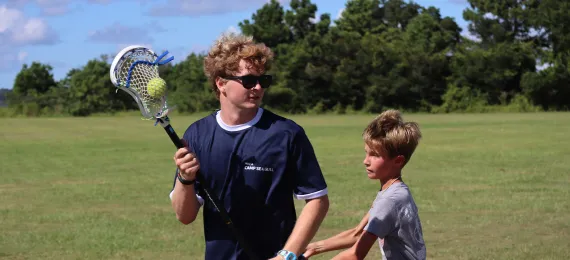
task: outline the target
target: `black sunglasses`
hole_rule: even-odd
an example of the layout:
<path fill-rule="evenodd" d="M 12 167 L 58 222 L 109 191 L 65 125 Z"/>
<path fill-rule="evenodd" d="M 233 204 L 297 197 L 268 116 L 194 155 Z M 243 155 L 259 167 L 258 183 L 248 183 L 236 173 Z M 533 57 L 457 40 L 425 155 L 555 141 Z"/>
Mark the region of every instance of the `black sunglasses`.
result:
<path fill-rule="evenodd" d="M 259 81 L 260 86 L 265 89 L 271 86 L 273 79 L 272 75 L 264 75 L 258 76 L 250 75 L 246 75 L 244 76 L 237 76 L 225 77 L 225 79 L 232 80 L 240 80 L 243 87 L 247 89 L 251 89 L 255 87 Z"/>

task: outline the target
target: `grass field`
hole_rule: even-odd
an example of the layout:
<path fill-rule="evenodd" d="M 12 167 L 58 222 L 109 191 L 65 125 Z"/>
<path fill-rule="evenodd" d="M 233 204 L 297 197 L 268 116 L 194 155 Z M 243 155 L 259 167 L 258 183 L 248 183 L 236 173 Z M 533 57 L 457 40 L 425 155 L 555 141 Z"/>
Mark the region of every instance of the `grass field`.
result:
<path fill-rule="evenodd" d="M 171 208 L 168 196 L 172 183 L 174 147 L 162 129 L 136 117 L 119 117 L 3 119 L 0 129 L 0 259 L 201 259 L 203 252 L 202 219 L 187 227 L 177 221 Z M 420 211 L 429 259 L 568 259 L 570 255 L 570 119 L 570 113 L 535 113 L 529 114 L 427 115 L 404 115 L 405 119 L 420 122 L 424 137 L 410 164 L 404 169 L 404 179 L 410 186 Z M 292 117 L 305 128 L 315 148 L 329 185 L 331 208 L 316 238 L 323 238 L 356 225 L 368 209 L 379 187 L 378 183 L 368 180 L 362 168 L 363 147 L 360 137 L 361 131 L 372 116 L 298 116 Z M 180 135 L 198 117 L 174 116 L 173 125 Z M 367 259 L 379 259 L 379 249 L 375 246 Z M 334 254 L 325 254 L 311 259 L 329 259 Z"/>

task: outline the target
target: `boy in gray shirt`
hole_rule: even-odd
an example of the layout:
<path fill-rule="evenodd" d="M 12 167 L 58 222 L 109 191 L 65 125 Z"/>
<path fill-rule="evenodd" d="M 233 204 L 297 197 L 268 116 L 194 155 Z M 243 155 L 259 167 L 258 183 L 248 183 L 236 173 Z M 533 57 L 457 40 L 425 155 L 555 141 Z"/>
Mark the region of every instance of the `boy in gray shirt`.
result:
<path fill-rule="evenodd" d="M 393 183 L 386 191 L 379 191 L 377 196 L 369 213 L 369 221 L 364 230 L 380 238 L 384 238 L 380 242 L 380 248 L 382 249 L 383 259 L 426 259 L 426 251 L 422 232 L 422 228 L 418 214 L 418 210 L 407 185 L 402 182 Z"/>
<path fill-rule="evenodd" d="M 373 245 L 378 239 L 384 260 L 397 260 L 401 259 L 414 260 L 426 260 L 426 249 L 422 232 L 422 226 L 418 214 L 418 210 L 408 186 L 403 182 L 401 176 L 403 167 L 408 163 L 418 144 L 421 134 L 419 127 L 416 122 L 404 122 L 399 111 L 395 110 L 388 110 L 376 117 L 365 129 L 363 135 L 366 155 L 363 162 L 369 179 L 379 180 L 381 187 L 373 203 L 372 207 L 356 227 L 345 231 L 327 239 L 309 244 L 303 256 L 307 258 L 325 252 L 342 249 L 348 249 L 339 253 L 333 260 L 350 259 L 364 259 Z"/>

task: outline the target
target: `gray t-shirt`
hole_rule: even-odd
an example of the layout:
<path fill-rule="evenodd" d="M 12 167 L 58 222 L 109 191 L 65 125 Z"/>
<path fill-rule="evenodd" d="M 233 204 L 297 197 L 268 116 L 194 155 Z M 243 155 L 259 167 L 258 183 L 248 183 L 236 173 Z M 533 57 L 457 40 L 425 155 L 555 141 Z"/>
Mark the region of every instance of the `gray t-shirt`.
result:
<path fill-rule="evenodd" d="M 421 260 L 426 259 L 426 249 L 423 237 L 422 228 L 418 214 L 418 210 L 407 185 L 402 182 L 398 182 L 391 185 L 384 191 L 379 192 L 369 212 L 370 214 L 369 221 L 364 230 L 374 234 L 380 238 L 380 245 L 383 255 L 383 259 L 387 260 L 398 259 Z"/>

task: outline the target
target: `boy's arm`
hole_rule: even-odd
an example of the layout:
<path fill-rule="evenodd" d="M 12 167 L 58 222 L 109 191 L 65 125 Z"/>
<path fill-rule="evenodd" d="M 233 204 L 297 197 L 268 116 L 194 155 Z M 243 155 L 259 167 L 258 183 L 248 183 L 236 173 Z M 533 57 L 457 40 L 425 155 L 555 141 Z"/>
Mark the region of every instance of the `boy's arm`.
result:
<path fill-rule="evenodd" d="M 394 230 L 397 220 L 397 213 L 395 202 L 390 199 L 383 198 L 375 201 L 371 210 L 368 223 L 366 224 L 362 233 L 357 242 L 349 249 L 338 254 L 333 260 L 352 259 L 364 259 L 372 246 L 377 239 L 386 237 L 388 234 Z"/>
<path fill-rule="evenodd" d="M 365 227 L 368 222 L 369 217 L 369 213 L 367 213 L 356 227 L 342 232 L 332 237 L 319 241 L 311 243 L 307 246 L 305 253 L 303 255 L 308 258 L 312 256 L 320 254 L 325 252 L 343 249 L 349 248 L 353 246 L 358 240 L 362 233 Z"/>
<path fill-rule="evenodd" d="M 307 245 L 315 235 L 328 211 L 329 205 L 328 195 L 325 195 L 318 198 L 308 200 L 299 217 L 292 232 L 287 241 L 283 249 L 295 253 L 298 257 L 303 252 Z M 278 255 L 275 259 L 282 259 Z"/>
<path fill-rule="evenodd" d="M 368 232 L 369 231 L 364 231 L 358 240 L 351 248 L 340 253 L 331 260 L 357 260 L 364 259 L 377 239 L 378 237 L 372 233 Z"/>

